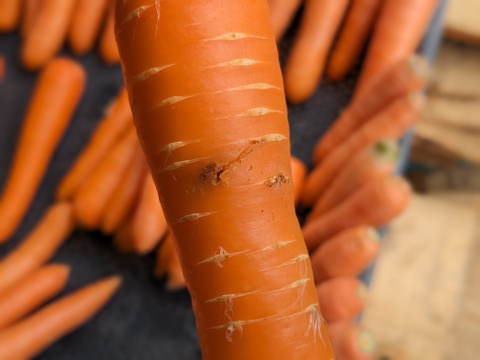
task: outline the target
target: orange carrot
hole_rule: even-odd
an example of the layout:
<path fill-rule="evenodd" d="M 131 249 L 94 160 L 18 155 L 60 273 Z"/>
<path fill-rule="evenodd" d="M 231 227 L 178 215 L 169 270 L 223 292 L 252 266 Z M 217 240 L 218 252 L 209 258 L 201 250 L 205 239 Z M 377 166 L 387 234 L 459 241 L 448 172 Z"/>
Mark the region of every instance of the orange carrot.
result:
<path fill-rule="evenodd" d="M 366 184 L 360 188 L 345 201 L 323 216 L 313 219 L 309 219 L 308 223 L 304 225 L 303 230 L 305 241 L 309 250 L 313 250 L 328 239 L 346 229 L 364 225 L 376 227 L 382 226 L 389 222 L 401 213 L 406 207 L 410 199 L 410 187 L 406 181 L 399 177 L 395 176 L 389 176 L 378 180 L 378 181 Z"/>
<path fill-rule="evenodd" d="M 74 61 L 63 58 L 58 58 L 49 63 L 41 74 L 35 89 L 24 119 L 9 173 L 0 200 L 0 243 L 4 242 L 13 235 L 27 212 L 53 156 L 55 150 L 68 126 L 83 92 L 85 83 L 85 73 L 81 66 Z"/>
<path fill-rule="evenodd" d="M 19 246 L 0 261 L 0 291 L 3 291 L 46 262 L 53 257 L 57 250 L 70 235 L 74 228 L 73 213 L 71 205 L 66 203 L 60 203 L 51 206 L 40 221 Z"/>
<path fill-rule="evenodd" d="M 121 278 L 114 276 L 86 286 L 52 303 L 0 333 L 0 358 L 8 360 L 32 358 L 40 353 L 49 346 L 64 336 L 73 331 L 88 321 L 100 311 L 110 299 L 121 284 Z"/>
<path fill-rule="evenodd" d="M 129 215 L 133 213 L 137 200 L 141 192 L 142 186 L 146 171 L 146 166 L 144 156 L 140 145 L 137 143 L 134 154 L 131 160 L 126 173 L 121 180 L 115 189 L 105 208 L 100 227 L 104 234 L 113 234 L 122 223 L 126 221 Z"/>
<path fill-rule="evenodd" d="M 200 345 L 203 359 L 332 359 L 333 355 L 319 307 L 309 257 L 295 213 L 290 161 L 289 125 L 277 48 L 266 1 L 251 0 L 171 1 L 161 3 L 161 10 L 156 0 L 118 0 L 116 10 L 116 36 L 124 75 L 136 126 L 182 265 L 195 312 Z"/>
<path fill-rule="evenodd" d="M 428 77 L 428 64 L 423 58 L 416 56 L 412 56 L 397 63 L 384 73 L 374 82 L 370 86 L 368 90 L 354 98 L 348 107 L 334 123 L 317 144 L 314 150 L 313 162 L 317 164 L 332 152 L 341 142 L 345 141 L 348 137 L 385 107 L 392 103 L 396 99 L 402 97 L 411 92 L 418 92 L 424 88 Z"/>
<path fill-rule="evenodd" d="M 342 27 L 339 33 L 338 38 L 332 50 L 328 63 L 326 72 L 327 76 L 330 81 L 338 81 L 344 78 L 352 68 L 355 63 L 359 58 L 362 50 L 373 28 L 383 1 L 381 0 L 353 0 Z"/>
<path fill-rule="evenodd" d="M 361 329 L 350 321 L 344 321 L 340 322 L 335 322 L 328 325 L 328 331 L 331 338 L 332 344 L 335 350 L 336 360 L 373 360 L 372 356 L 376 349 L 376 343 L 375 339 L 371 333 Z"/>
<path fill-rule="evenodd" d="M 20 19 L 21 11 L 22 1 L 18 0 L 0 0 L 0 32 L 7 32 L 15 30 L 17 27 Z"/>
<path fill-rule="evenodd" d="M 439 2 L 438 0 L 406 0 L 402 1 L 392 0 L 385 0 L 380 12 L 366 56 L 355 91 L 356 97 L 368 88 L 369 84 L 397 62 L 410 56 L 419 44 Z"/>
<path fill-rule="evenodd" d="M 76 0 L 76 4 L 75 7 L 68 31 L 68 40 L 71 50 L 77 55 L 82 55 L 88 52 L 92 49 L 99 34 L 108 5 L 108 0 Z"/>
<path fill-rule="evenodd" d="M 73 199 L 73 205 L 75 217 L 79 225 L 88 229 L 97 229 L 100 225 L 105 210 L 115 190 L 128 170 L 128 166 L 135 154 L 137 139 L 135 131 L 132 127 L 118 142 L 98 165 L 89 178 L 82 186 L 75 195 Z"/>
<path fill-rule="evenodd" d="M 128 95 L 125 89 L 122 88 L 108 113 L 102 119 L 93 134 L 86 147 L 76 160 L 72 167 L 62 180 L 57 190 L 56 195 L 56 200 L 66 200 L 71 199 L 116 142 L 131 126 L 133 122 L 131 112 L 128 101 Z"/>
<path fill-rule="evenodd" d="M 167 230 L 167 224 L 151 174 L 147 174 L 142 185 L 142 192 L 132 219 L 132 226 L 131 233 L 134 250 L 139 254 L 145 254 L 151 252 L 159 242 Z"/>
<path fill-rule="evenodd" d="M 354 133 L 331 153 L 323 162 L 319 163 L 307 177 L 302 191 L 301 202 L 303 205 L 311 207 L 319 199 L 335 177 L 347 163 L 351 156 L 371 146 L 380 140 L 385 138 L 398 139 L 419 119 L 419 110 L 423 102 L 423 97 L 419 94 L 410 94 L 404 97 L 399 98 L 371 119 Z"/>
<path fill-rule="evenodd" d="M 270 14 L 270 18 L 273 28 L 276 40 L 279 41 L 283 36 L 293 19 L 301 4 L 301 0 L 268 0 L 269 10 Z"/>
<path fill-rule="evenodd" d="M 3 82 L 5 75 L 6 62 L 4 57 L 2 56 L 0 56 L 0 84 L 3 83 Z"/>
<path fill-rule="evenodd" d="M 292 180 L 294 191 L 294 200 L 296 205 L 299 202 L 302 189 L 305 178 L 307 173 L 307 169 L 305 164 L 299 159 L 293 156 L 291 158 L 292 176 Z"/>
<path fill-rule="evenodd" d="M 330 279 L 345 276 L 355 277 L 368 268 L 377 254 L 379 249 L 379 239 L 378 235 L 374 229 L 364 226 L 360 226 L 344 230 L 327 240 L 312 253 L 311 258 L 314 275 L 316 283 L 320 283 L 326 279 Z"/>
<path fill-rule="evenodd" d="M 111 5 L 107 12 L 105 23 L 102 32 L 100 39 L 99 46 L 99 52 L 102 59 L 105 63 L 110 64 L 115 64 L 120 62 L 120 56 L 118 50 L 117 44 L 115 38 L 114 27 L 115 17 L 115 13 L 114 9 L 115 1 L 111 0 Z"/>
<path fill-rule="evenodd" d="M 41 0 L 24 0 L 22 20 L 21 21 L 21 36 L 23 39 L 27 37 L 31 30 L 37 18 L 38 13 L 42 4 Z"/>
<path fill-rule="evenodd" d="M 324 71 L 324 67 L 333 41 L 348 6 L 349 0 L 340 0 L 332 1 L 306 0 L 299 30 L 288 58 L 284 74 L 285 90 L 288 101 L 295 105 L 304 102 L 315 92 Z"/>
<path fill-rule="evenodd" d="M 49 265 L 34 271 L 18 282 L 0 293 L 0 330 L 12 324 L 40 306 L 41 305 L 55 296 L 65 287 L 68 279 L 70 270 L 68 266 L 62 265 Z"/>
<path fill-rule="evenodd" d="M 359 315 L 365 306 L 366 288 L 361 282 L 353 277 L 339 277 L 325 281 L 317 285 L 317 292 L 324 317 L 327 323 L 335 322 L 339 321 L 352 320 Z"/>
<path fill-rule="evenodd" d="M 56 54 L 60 49 L 66 37 L 68 27 L 76 0 L 44 0 L 39 9 L 36 20 L 32 25 L 31 29 L 21 47 L 21 51 L 20 56 L 22 65 L 29 70 L 38 70 L 47 64 Z"/>
<path fill-rule="evenodd" d="M 175 251 L 174 245 L 174 241 L 170 232 L 167 232 L 167 234 L 160 244 L 156 251 L 156 257 L 155 262 L 154 273 L 153 271 L 155 277 L 160 278 L 167 275 L 169 263 Z"/>
<path fill-rule="evenodd" d="M 116 231 L 113 237 L 113 244 L 118 251 L 122 253 L 133 253 L 134 251 L 133 242 L 131 234 L 132 223 L 132 219 L 131 217 L 120 225 Z"/>
<path fill-rule="evenodd" d="M 380 140 L 380 141 L 362 151 L 348 161 L 335 177 L 320 197 L 315 203 L 308 216 L 314 218 L 322 215 L 337 206 L 351 195 L 356 190 L 364 184 L 371 181 L 375 181 L 379 178 L 393 173 L 396 166 L 399 153 L 398 143 L 390 140 Z"/>

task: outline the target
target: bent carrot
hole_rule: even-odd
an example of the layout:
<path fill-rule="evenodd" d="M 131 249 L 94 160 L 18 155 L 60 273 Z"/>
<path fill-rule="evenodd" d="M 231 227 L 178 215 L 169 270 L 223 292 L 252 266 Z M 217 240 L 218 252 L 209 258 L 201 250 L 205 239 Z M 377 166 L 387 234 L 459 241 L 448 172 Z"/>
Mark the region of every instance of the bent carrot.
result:
<path fill-rule="evenodd" d="M 379 237 L 375 230 L 366 226 L 361 226 L 344 230 L 327 240 L 312 253 L 311 258 L 315 282 L 320 284 L 323 280 L 347 276 L 355 277 L 368 268 L 373 261 L 379 250 Z"/>
<path fill-rule="evenodd" d="M 374 337 L 370 332 L 366 331 L 355 325 L 350 321 L 343 321 L 339 322 L 335 322 L 328 325 L 328 331 L 332 341 L 332 344 L 335 350 L 336 360 L 373 360 L 373 355 L 376 349 L 376 342 Z"/>
<path fill-rule="evenodd" d="M 395 101 L 372 118 L 354 133 L 331 153 L 325 160 L 315 167 L 307 177 L 302 192 L 301 203 L 306 206 L 311 207 L 315 202 L 321 196 L 337 174 L 341 171 L 342 167 L 347 163 L 351 156 L 371 146 L 380 140 L 385 138 L 398 139 L 419 119 L 419 110 L 423 103 L 423 97 L 419 94 L 410 94 Z"/>
<path fill-rule="evenodd" d="M 324 135 L 318 142 L 314 150 L 313 163 L 317 164 L 331 153 L 339 144 L 347 139 L 350 135 L 384 108 L 390 104 L 396 99 L 404 96 L 409 93 L 421 91 L 425 87 L 427 80 L 429 71 L 429 67 L 426 61 L 419 56 L 413 55 L 407 59 L 400 61 L 393 66 L 370 85 L 368 90 L 354 98 L 348 107 L 332 125 Z"/>
<path fill-rule="evenodd" d="M 69 124 L 78 103 L 83 93 L 85 82 L 85 72 L 79 64 L 72 60 L 64 58 L 57 58 L 50 62 L 41 74 L 36 86 L 25 116 L 6 182 L 0 200 L 0 243 L 4 242 L 11 237 L 25 216 L 48 167 L 53 155 Z"/>
<path fill-rule="evenodd" d="M 46 212 L 40 221 L 19 246 L 0 261 L 0 291 L 3 291 L 21 279 L 26 275 L 53 257 L 57 250 L 68 237 L 74 229 L 73 213 L 71 205 L 67 203 L 60 203 L 51 206 Z"/>
<path fill-rule="evenodd" d="M 73 196 L 86 180 L 99 163 L 117 141 L 131 126 L 133 122 L 131 112 L 128 101 L 128 94 L 123 87 L 119 92 L 109 112 L 103 117 L 83 151 L 75 161 L 72 167 L 61 181 L 56 193 L 56 199 L 62 201 L 71 199 Z"/>
<path fill-rule="evenodd" d="M 357 83 L 354 96 L 357 96 L 367 89 L 370 83 L 397 62 L 411 55 L 419 44 L 439 2 L 438 0 L 406 0 L 402 1 L 390 0 L 386 0 L 380 12 L 379 17 L 374 30 L 373 36 L 368 48 L 365 60 L 362 66 L 360 77 Z M 399 29 L 405 29 L 400 32 Z"/>
<path fill-rule="evenodd" d="M 73 206 L 75 217 L 79 225 L 88 229 L 97 229 L 100 224 L 105 210 L 116 188 L 124 177 L 129 165 L 135 154 L 137 139 L 135 131 L 132 127 L 118 142 L 98 165 L 98 166 L 74 196 L 73 201 Z"/>
<path fill-rule="evenodd" d="M 102 59 L 105 63 L 110 64 L 115 64 L 120 62 L 120 56 L 115 38 L 114 28 L 115 18 L 115 0 L 111 0 L 111 4 L 109 9 L 108 9 L 105 22 L 100 39 L 99 46 L 99 52 Z"/>
<path fill-rule="evenodd" d="M 371 181 L 375 181 L 379 178 L 393 173 L 396 166 L 399 154 L 399 149 L 398 145 L 395 141 L 387 140 L 381 140 L 372 146 L 366 148 L 351 159 L 345 164 L 320 197 L 315 203 L 308 216 L 315 219 L 337 206 L 349 196 L 357 189 L 364 184 Z"/>
<path fill-rule="evenodd" d="M 70 272 L 70 268 L 65 265 L 49 265 L 34 271 L 18 282 L 0 293 L 0 330 L 12 324 L 58 294 L 66 285 Z"/>
<path fill-rule="evenodd" d="M 382 0 L 353 0 L 347 14 L 343 25 L 339 33 L 338 38 L 332 49 L 326 72 L 327 76 L 330 81 L 338 81 L 344 78 L 352 68 L 355 63 L 359 58 L 362 50 L 365 45 L 370 34 L 373 29 L 381 6 L 383 2 Z"/>
<path fill-rule="evenodd" d="M 159 10 L 154 0 L 134 0 L 126 2 L 119 0 L 117 4 L 116 35 L 137 130 L 161 199 L 162 206 L 174 237 L 193 304 L 203 359 L 239 359 L 269 358 L 296 359 L 332 359 L 333 355 L 320 311 L 308 254 L 295 213 L 291 177 L 289 132 L 279 59 L 266 1 L 250 0 L 228 0 L 164 2 Z M 176 34 L 172 36 L 159 36 L 164 33 Z"/>
<path fill-rule="evenodd" d="M 307 100 L 315 91 L 321 79 L 330 48 L 349 4 L 349 0 L 339 0 L 333 1 L 319 0 L 307 0 L 304 9 L 298 33 L 288 57 L 284 72 L 285 90 L 288 101 L 293 104 L 298 104 Z"/>
<path fill-rule="evenodd" d="M 276 40 L 279 41 L 283 36 L 293 19 L 301 4 L 301 0 L 268 0 L 270 18 Z"/>
<path fill-rule="evenodd" d="M 292 156 L 291 159 L 292 176 L 292 180 L 294 195 L 294 201 L 296 205 L 299 202 L 301 193 L 306 176 L 307 172 L 306 166 L 301 160 L 296 157 Z"/>
<path fill-rule="evenodd" d="M 41 0 L 24 0 L 22 20 L 21 21 L 21 36 L 24 40 L 31 31 L 33 25 L 37 18 L 38 13 L 42 4 Z"/>
<path fill-rule="evenodd" d="M 328 280 L 321 283 L 316 287 L 321 307 L 327 323 L 349 320 L 351 321 L 361 313 L 365 306 L 365 300 L 367 291 L 365 286 L 358 280 L 353 277 L 340 277 Z"/>
<path fill-rule="evenodd" d="M 49 346 L 64 336 L 90 320 L 110 299 L 117 290 L 121 283 L 120 277 L 114 276 L 86 286 L 48 305 L 27 318 L 0 332 L 0 358 L 7 360 L 33 358 Z"/>
<path fill-rule="evenodd" d="M 82 55 L 88 52 L 92 49 L 99 34 L 108 5 L 108 0 L 97 0 L 93 1 L 89 0 L 76 0 L 75 8 L 70 23 L 68 31 L 68 42 L 74 54 L 78 55 Z"/>
<path fill-rule="evenodd" d="M 7 32 L 15 30 L 18 25 L 20 19 L 21 11 L 22 1 L 18 0 L 0 0 L 0 32 Z"/>
<path fill-rule="evenodd" d="M 21 46 L 20 53 L 20 59 L 23 66 L 29 70 L 38 70 L 48 63 L 56 54 L 60 49 L 66 37 L 68 27 L 76 0 L 44 0 L 39 8 L 36 21 L 32 25 L 31 29 Z"/>
<path fill-rule="evenodd" d="M 410 187 L 405 180 L 397 176 L 388 176 L 371 183 L 366 184 L 360 188 L 345 201 L 323 216 L 310 220 L 303 228 L 303 233 L 308 249 L 313 250 L 329 238 L 348 228 L 365 225 L 375 227 L 379 227 L 384 225 L 400 214 L 406 207 L 410 199 L 411 192 Z"/>

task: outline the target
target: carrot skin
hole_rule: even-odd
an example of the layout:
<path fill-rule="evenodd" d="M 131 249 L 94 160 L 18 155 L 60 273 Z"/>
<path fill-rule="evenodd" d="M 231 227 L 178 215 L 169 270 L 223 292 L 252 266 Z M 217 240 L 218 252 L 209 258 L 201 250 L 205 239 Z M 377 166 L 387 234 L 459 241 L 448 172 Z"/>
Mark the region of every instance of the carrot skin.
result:
<path fill-rule="evenodd" d="M 70 267 L 63 265 L 49 265 L 34 271 L 18 282 L 0 293 L 0 330 L 1 330 L 12 324 L 55 296 L 62 291 L 66 284 L 70 273 Z"/>
<path fill-rule="evenodd" d="M 67 203 L 58 203 L 50 207 L 36 226 L 22 242 L 19 246 L 0 261 L 0 291 L 3 291 L 52 258 L 56 251 L 69 236 L 74 228 L 73 211 L 71 205 Z"/>
<path fill-rule="evenodd" d="M 72 60 L 58 57 L 48 64 L 41 74 L 36 86 L 24 119 L 10 169 L 0 200 L 0 243 L 7 241 L 17 229 L 29 208 L 44 176 L 54 153 L 66 130 L 83 93 L 85 84 L 85 73 L 81 66 Z"/>
<path fill-rule="evenodd" d="M 131 217 L 122 224 L 116 231 L 113 237 L 113 244 L 118 251 L 122 253 L 134 253 L 134 249 L 133 242 L 131 234 L 132 219 Z"/>
<path fill-rule="evenodd" d="M 282 38 L 289 26 L 293 19 L 301 4 L 301 0 L 268 0 L 270 18 L 274 32 L 276 40 L 278 41 Z"/>
<path fill-rule="evenodd" d="M 338 321 L 340 322 L 335 322 L 328 325 L 328 329 L 332 342 L 333 347 L 334 347 L 337 360 L 372 360 L 376 347 L 376 341 L 372 334 L 367 331 L 361 329 L 350 321 Z"/>
<path fill-rule="evenodd" d="M 117 45 L 115 37 L 114 27 L 115 19 L 115 0 L 111 0 L 111 4 L 107 12 L 105 23 L 102 32 L 100 39 L 99 46 L 99 52 L 102 59 L 105 63 L 110 65 L 120 63 L 120 56 Z"/>
<path fill-rule="evenodd" d="M 42 4 L 41 0 L 24 0 L 22 20 L 21 21 L 21 27 L 20 31 L 22 39 L 25 39 L 31 31 L 32 28 L 37 18 L 37 15 L 40 9 L 41 4 Z"/>
<path fill-rule="evenodd" d="M 8 32 L 12 31 L 16 29 L 19 23 L 21 13 L 21 9 L 22 1 L 18 0 L 0 0 L 0 32 Z"/>
<path fill-rule="evenodd" d="M 300 197 L 304 182 L 306 177 L 307 171 L 306 165 L 299 159 L 293 156 L 291 158 L 292 177 L 292 181 L 294 192 L 294 201 L 296 206 L 300 200 Z"/>
<path fill-rule="evenodd" d="M 0 359 L 10 360 L 31 358 L 39 354 L 49 346 L 64 336 L 73 331 L 91 319 L 110 299 L 121 284 L 121 278 L 114 276 L 88 285 L 50 304 L 23 320 L 8 328 L 0 333 Z"/>

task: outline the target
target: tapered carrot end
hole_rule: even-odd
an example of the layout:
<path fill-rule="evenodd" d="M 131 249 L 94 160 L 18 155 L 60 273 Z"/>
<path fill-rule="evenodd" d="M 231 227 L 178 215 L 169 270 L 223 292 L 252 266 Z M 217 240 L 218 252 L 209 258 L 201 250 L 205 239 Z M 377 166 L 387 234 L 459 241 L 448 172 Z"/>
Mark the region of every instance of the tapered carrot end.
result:
<path fill-rule="evenodd" d="M 66 280 L 67 279 L 69 278 L 71 272 L 71 268 L 69 265 L 63 264 L 51 264 L 53 265 L 48 265 L 48 268 L 51 269 L 52 272 L 54 272 Z"/>
<path fill-rule="evenodd" d="M 97 282 L 96 284 L 97 286 L 102 288 L 106 296 L 109 297 L 113 295 L 118 289 L 121 285 L 123 281 L 122 277 L 118 275 L 114 275 L 106 278 Z"/>
<path fill-rule="evenodd" d="M 408 99 L 415 109 L 421 110 L 425 103 L 425 95 L 421 92 L 414 92 L 416 93 L 411 93 L 407 95 Z"/>
<path fill-rule="evenodd" d="M 385 161 L 390 162 L 395 162 L 399 159 L 400 151 L 397 141 L 388 139 L 383 139 L 374 144 L 372 148 L 373 153 L 376 159 Z"/>
<path fill-rule="evenodd" d="M 416 76 L 417 78 L 424 79 L 429 79 L 431 75 L 431 68 L 426 59 L 421 56 L 414 54 L 408 59 L 408 63 L 411 69 Z"/>

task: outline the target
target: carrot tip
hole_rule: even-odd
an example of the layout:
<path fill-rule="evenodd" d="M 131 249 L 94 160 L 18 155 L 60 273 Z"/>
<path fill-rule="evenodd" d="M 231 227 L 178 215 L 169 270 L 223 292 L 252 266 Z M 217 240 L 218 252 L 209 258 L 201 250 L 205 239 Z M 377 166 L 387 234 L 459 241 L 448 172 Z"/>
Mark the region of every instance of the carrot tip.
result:
<path fill-rule="evenodd" d="M 396 141 L 388 139 L 384 139 L 377 142 L 373 147 L 373 151 L 376 156 L 383 160 L 394 163 L 398 160 L 400 154 L 400 150 L 398 145 Z"/>
<path fill-rule="evenodd" d="M 425 58 L 416 54 L 414 54 L 409 58 L 408 62 L 413 72 L 420 78 L 426 79 L 430 78 L 431 72 L 430 66 L 429 65 Z"/>
<path fill-rule="evenodd" d="M 422 108 L 425 102 L 425 95 L 421 92 L 415 92 L 407 95 L 409 100 L 415 108 L 420 109 Z"/>
<path fill-rule="evenodd" d="M 363 330 L 358 333 L 356 341 L 359 350 L 365 354 L 370 355 L 374 353 L 376 349 L 376 342 L 374 336 L 370 332 Z"/>
<path fill-rule="evenodd" d="M 357 287 L 356 292 L 357 297 L 364 303 L 367 298 L 368 294 L 368 290 L 366 286 L 362 283 L 360 282 Z"/>
<path fill-rule="evenodd" d="M 379 242 L 380 241 L 380 237 L 377 230 L 375 228 L 371 227 L 370 227 L 368 228 L 367 229 L 365 235 L 366 238 L 375 242 Z"/>

